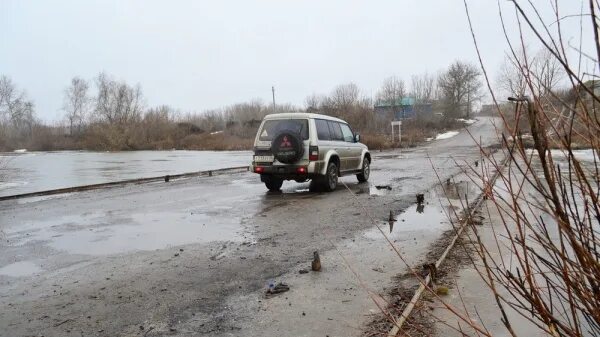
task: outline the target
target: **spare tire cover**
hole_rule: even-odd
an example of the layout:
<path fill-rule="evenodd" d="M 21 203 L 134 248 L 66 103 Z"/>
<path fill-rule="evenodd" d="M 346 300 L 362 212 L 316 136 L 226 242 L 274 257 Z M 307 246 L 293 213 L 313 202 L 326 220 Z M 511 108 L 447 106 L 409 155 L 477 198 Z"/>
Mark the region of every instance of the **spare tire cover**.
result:
<path fill-rule="evenodd" d="M 292 131 L 283 131 L 273 139 L 272 144 L 272 151 L 274 156 L 278 161 L 283 163 L 290 164 L 297 162 L 301 158 L 304 153 L 304 148 L 303 143 L 299 135 Z"/>

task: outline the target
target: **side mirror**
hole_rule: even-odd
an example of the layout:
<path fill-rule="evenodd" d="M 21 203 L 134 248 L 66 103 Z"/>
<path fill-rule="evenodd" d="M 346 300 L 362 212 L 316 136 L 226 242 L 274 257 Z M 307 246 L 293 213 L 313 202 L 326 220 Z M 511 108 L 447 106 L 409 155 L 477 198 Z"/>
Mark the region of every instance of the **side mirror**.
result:
<path fill-rule="evenodd" d="M 355 134 L 354 138 L 354 142 L 360 142 L 360 134 Z"/>

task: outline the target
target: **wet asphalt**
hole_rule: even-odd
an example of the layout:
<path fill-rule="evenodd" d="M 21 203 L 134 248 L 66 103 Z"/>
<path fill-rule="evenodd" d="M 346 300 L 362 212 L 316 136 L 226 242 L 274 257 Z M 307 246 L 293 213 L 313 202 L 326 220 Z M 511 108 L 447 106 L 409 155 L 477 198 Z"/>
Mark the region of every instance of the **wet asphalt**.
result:
<path fill-rule="evenodd" d="M 415 193 L 426 193 L 427 200 L 436 198 L 435 185 L 459 173 L 462 166 L 481 159 L 473 138 L 490 146 L 498 141 L 491 119 L 481 117 L 478 122 L 451 138 L 427 143 L 417 148 L 373 153 L 372 173 L 369 183 L 359 184 L 354 176 L 340 178 L 352 193 L 341 183 L 333 193 L 313 193 L 308 191 L 308 183 L 285 182 L 281 193 L 268 193 L 256 174 L 249 173 L 227 174 L 160 183 L 135 185 L 48 197 L 31 198 L 0 203 L 0 336 L 158 336 L 167 335 L 190 336 L 270 335 L 337 336 L 359 335 L 381 298 L 376 295 L 393 285 L 392 279 L 403 267 L 373 224 L 385 225 L 390 212 L 399 220 L 385 229 L 409 263 L 417 263 L 445 228 L 443 211 L 435 200 L 428 200 L 424 210 L 415 206 Z M 291 291 L 272 298 L 264 298 L 264 288 L 269 281 L 289 283 Z M 309 267 L 314 251 L 320 251 L 324 268 L 321 272 L 298 273 Z M 457 194 L 471 190 L 463 183 L 457 185 Z"/>

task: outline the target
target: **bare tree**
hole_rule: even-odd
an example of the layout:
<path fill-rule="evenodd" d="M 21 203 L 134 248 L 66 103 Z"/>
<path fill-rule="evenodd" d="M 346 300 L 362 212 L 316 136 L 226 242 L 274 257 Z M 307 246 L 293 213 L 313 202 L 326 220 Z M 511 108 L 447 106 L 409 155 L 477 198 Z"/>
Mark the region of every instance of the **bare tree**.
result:
<path fill-rule="evenodd" d="M 497 82 L 500 89 L 510 96 L 521 97 L 525 95 L 543 97 L 549 98 L 564 77 L 564 71 L 561 65 L 552 55 L 548 50 L 541 50 L 535 54 L 529 53 L 526 48 L 521 48 L 513 55 L 507 54 L 503 63 L 501 66 Z"/>
<path fill-rule="evenodd" d="M 66 116 L 69 122 L 69 129 L 70 135 L 73 135 L 73 130 L 76 126 L 78 133 L 80 133 L 82 125 L 89 108 L 90 100 L 88 93 L 89 86 L 87 81 L 78 77 L 74 77 L 71 81 L 71 85 L 65 89 L 65 93 L 63 109 L 66 112 Z"/>
<path fill-rule="evenodd" d="M 97 76 L 96 82 L 98 90 L 95 109 L 96 115 L 110 124 L 121 125 L 140 119 L 143 109 L 143 98 L 140 84 L 133 87 L 124 82 L 118 82 L 110 78 L 106 74 L 102 73 Z"/>
<path fill-rule="evenodd" d="M 323 104 L 327 101 L 327 97 L 320 95 L 316 94 L 312 94 L 312 95 L 306 97 L 305 100 L 305 108 L 307 112 L 316 112 L 321 110 L 323 106 Z"/>
<path fill-rule="evenodd" d="M 331 105 L 337 110 L 343 113 L 344 112 L 350 110 L 352 106 L 358 104 L 360 100 L 360 91 L 357 85 L 352 83 L 345 84 L 339 85 L 335 87 L 330 96 Z"/>
<path fill-rule="evenodd" d="M 415 99 L 416 103 L 431 103 L 435 99 L 436 87 L 436 80 L 434 76 L 427 73 L 419 75 L 413 75 L 411 78 L 411 94 Z"/>
<path fill-rule="evenodd" d="M 525 48 L 515 52 L 515 56 L 511 55 L 507 53 L 501 66 L 498 74 L 497 83 L 499 89 L 509 96 L 519 97 L 524 96 L 527 90 L 527 79 L 523 69 L 529 69 L 527 63 L 526 52 Z"/>
<path fill-rule="evenodd" d="M 546 97 L 550 96 L 552 91 L 554 91 L 565 76 L 565 72 L 559 61 L 547 50 L 543 49 L 536 54 L 531 66 L 532 70 L 532 80 L 534 89 L 540 97 Z"/>
<path fill-rule="evenodd" d="M 17 90 L 16 86 L 10 78 L 4 75 L 0 77 L 0 111 L 3 118 L 8 121 L 14 120 L 16 116 L 20 113 L 19 109 L 22 104 L 24 100 L 24 93 Z"/>
<path fill-rule="evenodd" d="M 248 102 L 240 103 L 229 106 L 224 109 L 224 114 L 226 119 L 230 122 L 238 123 L 238 124 L 255 120 L 256 121 L 260 121 L 269 111 L 273 111 L 271 106 L 271 110 L 265 106 L 261 100 L 257 99 Z"/>
<path fill-rule="evenodd" d="M 445 106 L 447 114 L 451 116 L 460 116 L 465 114 L 468 119 L 472 110 L 473 102 L 477 101 L 481 96 L 480 91 L 482 85 L 479 79 L 480 73 L 477 67 L 472 64 L 459 61 L 456 61 L 450 65 L 448 69 L 439 76 L 438 80 L 438 84 Z"/>
<path fill-rule="evenodd" d="M 377 99 L 378 103 L 386 103 L 394 105 L 396 102 L 400 102 L 406 95 L 406 88 L 405 84 L 403 80 L 394 76 L 385 79 L 382 85 L 377 94 Z"/>
<path fill-rule="evenodd" d="M 29 100 L 24 92 L 17 89 L 16 85 L 6 76 L 0 76 L 0 115 L 4 121 L 2 122 L 11 124 L 13 136 L 23 136 L 30 135 L 35 122 L 34 107 L 33 102 Z"/>

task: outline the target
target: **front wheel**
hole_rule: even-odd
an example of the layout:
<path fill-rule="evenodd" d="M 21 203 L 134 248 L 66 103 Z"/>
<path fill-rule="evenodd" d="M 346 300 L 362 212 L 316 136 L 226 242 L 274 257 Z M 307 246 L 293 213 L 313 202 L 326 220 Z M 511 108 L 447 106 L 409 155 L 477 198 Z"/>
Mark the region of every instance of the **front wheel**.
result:
<path fill-rule="evenodd" d="M 272 177 L 268 177 L 268 178 L 264 180 L 265 185 L 269 191 L 278 191 L 280 190 L 284 180 Z"/>
<path fill-rule="evenodd" d="M 363 165 L 361 173 L 357 174 L 357 178 L 359 182 L 364 182 L 368 181 L 370 173 L 370 161 L 368 158 L 364 158 L 363 161 Z"/>

